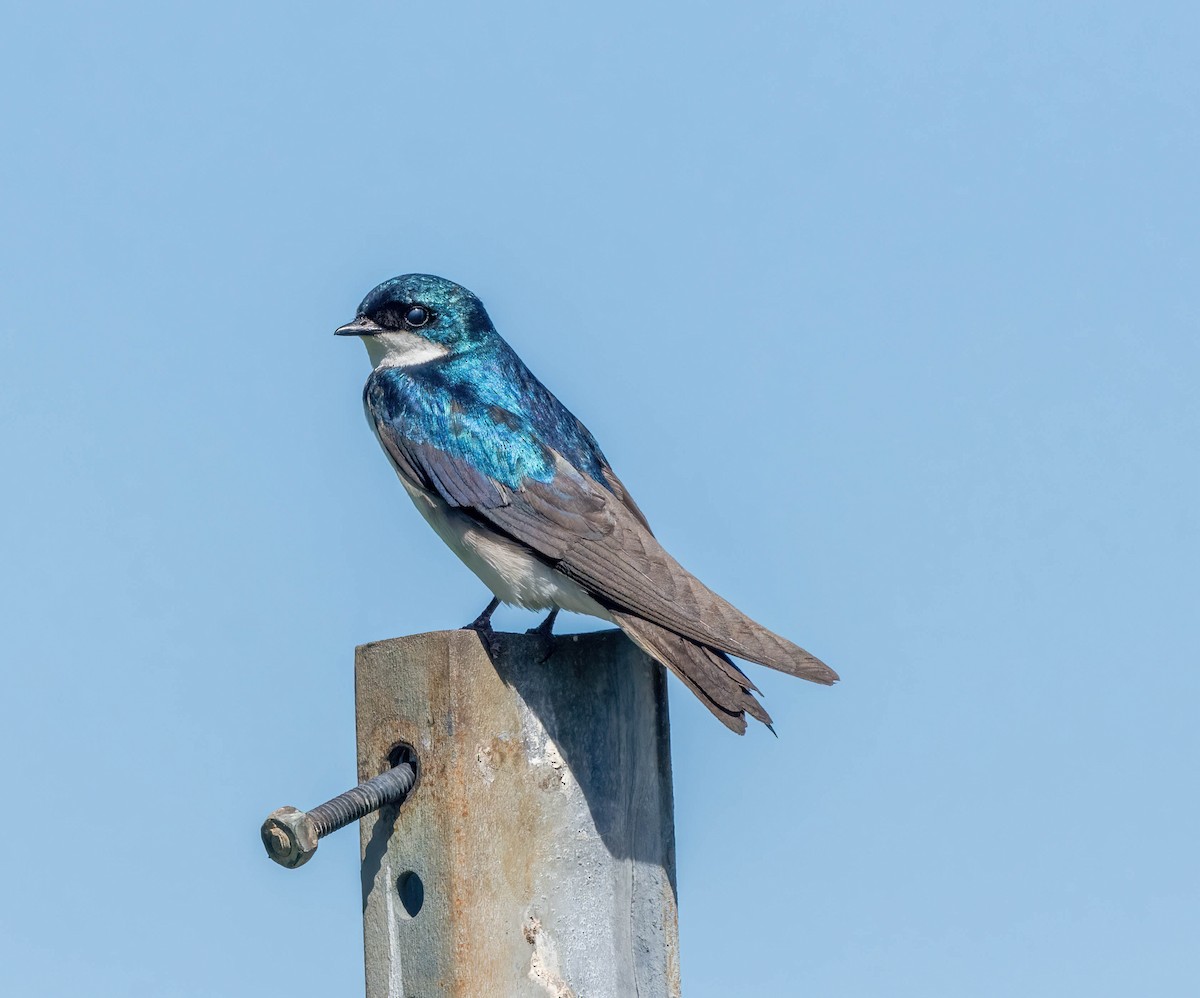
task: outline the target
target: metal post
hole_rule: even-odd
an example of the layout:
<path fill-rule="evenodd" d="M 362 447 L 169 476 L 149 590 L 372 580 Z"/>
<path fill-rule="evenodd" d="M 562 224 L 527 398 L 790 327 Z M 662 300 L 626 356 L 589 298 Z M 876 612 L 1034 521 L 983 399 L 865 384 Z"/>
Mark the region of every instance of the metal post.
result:
<path fill-rule="evenodd" d="M 415 753 L 419 780 L 401 808 L 390 806 L 362 819 L 361 834 L 367 998 L 674 998 L 680 994 L 666 681 L 663 671 L 617 631 L 556 637 L 497 634 L 488 649 L 475 631 L 452 631 L 418 635 L 362 646 L 356 652 L 359 777 L 364 781 L 386 770 L 411 749 Z"/>

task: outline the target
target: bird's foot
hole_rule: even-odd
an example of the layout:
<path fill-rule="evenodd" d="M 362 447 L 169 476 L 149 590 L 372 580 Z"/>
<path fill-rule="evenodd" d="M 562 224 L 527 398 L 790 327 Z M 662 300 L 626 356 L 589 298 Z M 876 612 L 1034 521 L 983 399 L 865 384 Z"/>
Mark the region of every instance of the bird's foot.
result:
<path fill-rule="evenodd" d="M 538 635 L 548 638 L 552 636 L 554 623 L 560 609 L 556 607 L 550 611 L 544 620 L 537 626 L 526 631 L 527 635 Z"/>
<path fill-rule="evenodd" d="M 481 613 L 470 623 L 459 629 L 468 630 L 473 630 L 481 632 L 494 633 L 491 623 L 491 617 L 499 605 L 500 601 L 499 598 L 493 598 Z"/>
<path fill-rule="evenodd" d="M 553 628 L 555 620 L 559 612 L 559 608 L 554 608 L 540 624 L 527 630 L 526 634 L 537 638 L 540 653 L 539 662 L 544 663 L 553 655 Z"/>
<path fill-rule="evenodd" d="M 473 622 L 459 629 L 475 631 L 479 636 L 490 656 L 494 650 L 496 641 L 496 633 L 491 623 L 492 615 L 500 603 L 499 598 L 493 598 Z"/>

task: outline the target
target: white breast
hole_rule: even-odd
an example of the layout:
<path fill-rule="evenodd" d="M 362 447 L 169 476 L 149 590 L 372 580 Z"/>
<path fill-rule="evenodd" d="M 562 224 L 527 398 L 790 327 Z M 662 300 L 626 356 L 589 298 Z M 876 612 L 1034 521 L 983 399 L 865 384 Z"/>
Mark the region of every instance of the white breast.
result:
<path fill-rule="evenodd" d="M 530 554 L 524 547 L 488 529 L 463 513 L 449 506 L 439 497 L 408 483 L 401 476 L 401 481 L 419 511 L 448 546 L 502 602 L 536 610 L 559 608 L 611 621 L 610 615 L 575 582 Z"/>

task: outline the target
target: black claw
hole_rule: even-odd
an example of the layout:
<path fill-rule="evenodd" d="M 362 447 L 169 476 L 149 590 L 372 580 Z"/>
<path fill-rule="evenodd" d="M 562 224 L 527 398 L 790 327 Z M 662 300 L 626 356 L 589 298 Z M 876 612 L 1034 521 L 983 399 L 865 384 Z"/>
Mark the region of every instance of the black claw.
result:
<path fill-rule="evenodd" d="M 554 652 L 553 624 L 560 609 L 554 608 L 538 626 L 527 630 L 526 634 L 538 638 L 538 643 L 541 647 L 540 663 L 544 663 L 550 659 Z"/>
<path fill-rule="evenodd" d="M 543 637 L 548 638 L 552 636 L 554 623 L 559 612 L 559 608 L 554 608 L 549 613 L 545 619 L 537 626 L 526 631 L 526 634 L 533 635 L 539 635 Z"/>
<path fill-rule="evenodd" d="M 500 602 L 499 598 L 493 598 L 475 620 L 461 629 L 478 631 L 482 634 L 490 635 L 494 633 L 491 623 L 491 618 L 494 612 L 498 608 Z"/>

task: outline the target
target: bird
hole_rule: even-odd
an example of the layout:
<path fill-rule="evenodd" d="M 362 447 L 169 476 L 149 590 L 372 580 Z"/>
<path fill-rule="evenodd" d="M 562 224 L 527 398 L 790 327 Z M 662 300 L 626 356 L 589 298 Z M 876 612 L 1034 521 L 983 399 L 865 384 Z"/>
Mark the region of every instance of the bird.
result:
<path fill-rule="evenodd" d="M 501 602 L 549 614 L 533 632 L 549 636 L 559 609 L 589 615 L 614 623 L 645 653 L 674 673 L 728 729 L 744 735 L 747 715 L 772 728 L 772 720 L 755 695 L 759 690 L 733 661 L 733 656 L 820 684 L 833 685 L 838 674 L 809 652 L 751 619 L 690 574 L 658 542 L 646 518 L 609 463 L 590 431 L 539 381 L 497 331 L 478 296 L 441 276 L 413 273 L 385 280 L 365 295 L 352 321 L 335 329 L 335 335 L 361 338 L 373 367 L 362 392 L 367 421 L 414 505 L 437 534 L 491 591 L 493 598 L 469 627 L 491 636 L 491 615 Z"/>

